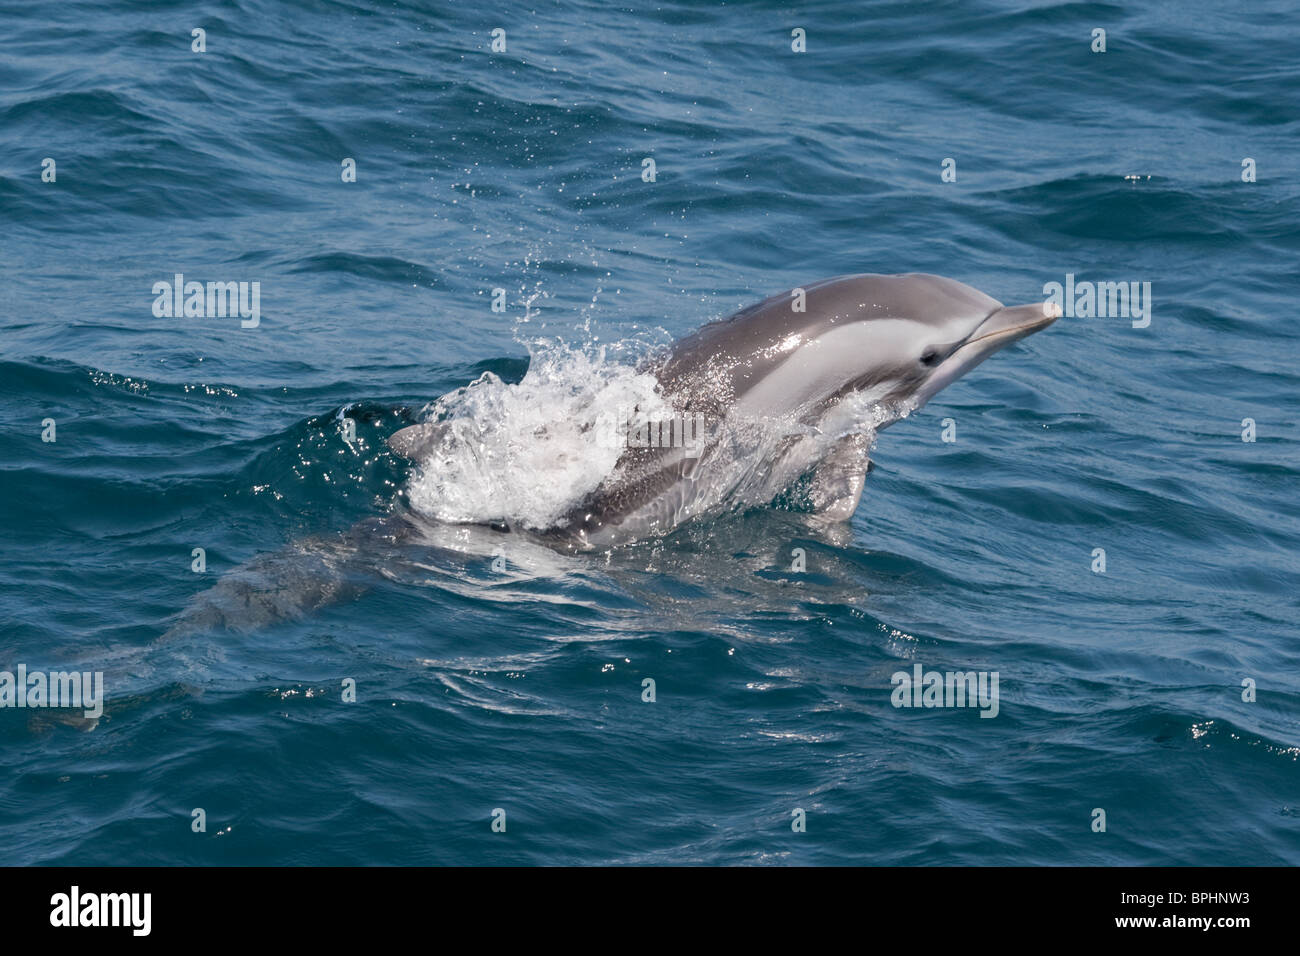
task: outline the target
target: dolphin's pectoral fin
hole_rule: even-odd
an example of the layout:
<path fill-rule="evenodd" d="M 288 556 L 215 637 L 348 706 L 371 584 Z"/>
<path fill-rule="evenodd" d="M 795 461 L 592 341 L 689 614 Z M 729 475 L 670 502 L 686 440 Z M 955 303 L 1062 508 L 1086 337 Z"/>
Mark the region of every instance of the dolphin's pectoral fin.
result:
<path fill-rule="evenodd" d="M 808 500 L 818 520 L 826 522 L 845 521 L 852 517 L 858 506 L 870 465 L 870 442 L 864 434 L 852 434 L 837 441 L 831 451 L 814 469 L 807 492 Z"/>

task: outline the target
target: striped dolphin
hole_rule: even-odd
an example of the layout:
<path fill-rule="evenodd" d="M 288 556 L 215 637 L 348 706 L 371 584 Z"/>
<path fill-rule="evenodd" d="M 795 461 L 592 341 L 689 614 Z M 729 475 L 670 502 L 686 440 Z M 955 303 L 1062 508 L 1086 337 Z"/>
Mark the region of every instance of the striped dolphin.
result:
<path fill-rule="evenodd" d="M 927 274 L 859 274 L 828 279 L 776 295 L 685 336 L 644 366 L 659 382 L 659 391 L 679 416 L 657 434 L 669 439 L 627 448 L 607 478 L 548 532 L 579 548 L 603 547 L 629 538 L 664 533 L 693 516 L 727 505 L 762 504 L 796 486 L 807 510 L 826 521 L 847 519 L 856 510 L 864 485 L 873 433 L 910 413 L 996 351 L 1052 323 L 1061 313 L 1052 302 L 1010 307 L 956 280 Z M 422 424 L 401 429 L 388 440 L 391 448 L 408 457 L 421 460 L 438 444 L 440 425 Z M 703 421 L 702 442 L 671 440 Z"/>

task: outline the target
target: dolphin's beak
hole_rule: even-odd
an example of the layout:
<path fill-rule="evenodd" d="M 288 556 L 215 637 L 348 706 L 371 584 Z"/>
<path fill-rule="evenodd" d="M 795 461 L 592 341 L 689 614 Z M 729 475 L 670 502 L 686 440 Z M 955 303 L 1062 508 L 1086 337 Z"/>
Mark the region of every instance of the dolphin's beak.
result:
<path fill-rule="evenodd" d="M 1062 315 L 1060 306 L 1052 302 L 1000 308 L 991 313 L 962 345 L 963 349 L 981 342 L 980 350 L 988 354 L 1049 325 Z"/>

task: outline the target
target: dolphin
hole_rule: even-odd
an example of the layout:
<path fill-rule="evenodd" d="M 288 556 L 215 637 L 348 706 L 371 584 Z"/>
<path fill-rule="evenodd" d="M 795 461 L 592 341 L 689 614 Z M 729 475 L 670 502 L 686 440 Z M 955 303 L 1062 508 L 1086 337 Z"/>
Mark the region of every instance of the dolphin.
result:
<path fill-rule="evenodd" d="M 996 351 L 1053 323 L 1062 312 L 1052 301 L 1011 307 L 953 279 L 923 274 L 885 275 L 863 274 L 832 278 L 783 292 L 699 329 L 645 360 L 639 370 L 653 375 L 661 403 L 675 413 L 672 422 L 612 422 L 611 438 L 619 443 L 616 463 L 602 481 L 548 528 L 516 527 L 507 521 L 460 525 L 436 521 L 395 503 L 388 515 L 367 519 L 340 534 L 302 539 L 275 553 L 259 556 L 227 575 L 176 616 L 161 641 L 218 629 L 244 631 L 260 629 L 364 592 L 400 567 L 418 576 L 433 566 L 455 568 L 493 556 L 510 541 L 513 561 L 532 573 L 562 573 L 566 552 L 603 548 L 641 537 L 659 535 L 698 515 L 786 500 L 829 533 L 855 513 L 862 495 L 875 433 L 906 416 Z M 427 422 L 401 428 L 386 439 L 392 450 L 434 469 L 440 455 L 457 453 L 446 422 Z"/>
<path fill-rule="evenodd" d="M 831 278 L 779 293 L 724 319 L 707 324 L 642 365 L 657 379 L 660 394 L 678 414 L 668 423 L 639 423 L 627 432 L 651 439 L 631 442 L 606 479 L 545 533 L 578 549 L 600 548 L 632 538 L 665 533 L 689 518 L 722 507 L 766 503 L 795 486 L 808 513 L 823 522 L 847 520 L 860 504 L 874 433 L 909 414 L 996 351 L 1051 324 L 1061 312 L 1051 301 L 1010 307 L 959 281 L 934 275 L 913 273 L 896 275 L 858 274 Z M 389 438 L 390 448 L 407 457 L 424 461 L 438 448 L 445 431 L 439 422 L 404 427 Z M 700 421 L 704 427 L 702 441 L 686 441 Z"/>

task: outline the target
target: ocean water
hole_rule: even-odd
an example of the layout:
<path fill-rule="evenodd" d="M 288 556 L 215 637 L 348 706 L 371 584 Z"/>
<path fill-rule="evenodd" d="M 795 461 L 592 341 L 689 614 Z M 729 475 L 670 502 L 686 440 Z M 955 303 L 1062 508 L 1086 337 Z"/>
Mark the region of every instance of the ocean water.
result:
<path fill-rule="evenodd" d="M 1291 3 L 680 3 L 131 2 L 2 3 L 0 21 L 0 670 L 103 672 L 107 705 L 97 722 L 64 711 L 0 709 L 0 862 L 11 864 L 1300 864 L 1300 370 L 1300 163 L 1300 17 Z M 850 524 L 820 532 L 780 506 L 735 510 L 606 553 L 568 553 L 478 526 L 426 523 L 417 537 L 389 533 L 401 516 L 430 503 L 543 511 L 605 466 L 500 439 L 567 422 L 598 389 L 636 389 L 634 364 L 646 351 L 779 290 L 842 273 L 916 271 L 952 276 L 1010 304 L 1040 300 L 1048 282 L 1150 282 L 1150 321 L 1073 314 L 995 357 L 878 438 L 863 500 Z M 431 475 L 390 453 L 383 439 L 485 374 L 483 457 Z M 894 707 L 892 675 L 914 669 L 997 673 L 999 709 Z M 260 283 L 258 319 L 156 315 L 154 283 L 186 280 Z"/>

